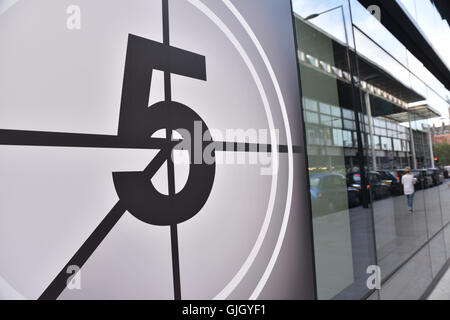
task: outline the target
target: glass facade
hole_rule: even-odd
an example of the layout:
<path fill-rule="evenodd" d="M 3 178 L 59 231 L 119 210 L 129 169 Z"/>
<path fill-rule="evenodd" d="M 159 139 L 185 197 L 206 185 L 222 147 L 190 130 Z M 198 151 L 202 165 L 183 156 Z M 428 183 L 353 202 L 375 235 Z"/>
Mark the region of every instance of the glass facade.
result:
<path fill-rule="evenodd" d="M 326 1 L 292 0 L 306 140 L 311 205 L 312 209 L 317 295 L 318 299 L 359 299 L 378 297 L 382 299 L 403 298 L 420 298 L 449 257 L 449 207 L 450 191 L 439 168 L 435 168 L 431 147 L 430 120 L 440 116 L 444 109 L 448 111 L 447 91 L 415 57 L 356 0 Z M 410 167 L 418 182 L 415 186 L 414 212 L 409 214 L 401 180 L 405 167 Z M 369 266 L 378 266 L 381 273 L 381 290 L 374 296 L 374 288 L 367 285 Z"/>
<path fill-rule="evenodd" d="M 401 5 L 403 9 L 417 25 L 421 30 L 423 34 L 424 34 L 445 63 L 450 67 L 450 58 L 448 55 L 449 46 L 448 41 L 450 37 L 450 30 L 446 21 L 441 18 L 438 11 L 430 1 L 416 0 L 395 0 Z"/>

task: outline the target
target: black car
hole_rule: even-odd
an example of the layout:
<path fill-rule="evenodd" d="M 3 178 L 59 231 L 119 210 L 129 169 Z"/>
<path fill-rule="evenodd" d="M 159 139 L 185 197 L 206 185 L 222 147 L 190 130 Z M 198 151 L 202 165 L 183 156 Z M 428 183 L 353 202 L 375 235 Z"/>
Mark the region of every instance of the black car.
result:
<path fill-rule="evenodd" d="M 450 177 L 449 175 L 450 173 L 450 166 L 445 166 L 443 169 L 444 174 L 444 178 L 447 179 Z"/>
<path fill-rule="evenodd" d="M 417 179 L 417 181 L 414 186 L 416 190 L 420 190 L 428 188 L 433 186 L 433 181 L 431 175 L 428 174 L 427 170 L 423 169 L 418 169 L 420 170 L 411 170 L 411 174 Z M 399 169 L 395 170 L 395 174 L 396 174 L 400 184 L 401 184 L 401 180 L 402 176 L 406 173 L 404 169 Z"/>
<path fill-rule="evenodd" d="M 396 177 L 399 183 L 401 184 L 401 180 L 402 176 L 406 173 L 405 169 L 396 169 L 392 171 L 394 172 L 393 173 Z"/>
<path fill-rule="evenodd" d="M 428 175 L 432 177 L 434 187 L 435 186 L 437 186 L 443 183 L 444 181 L 444 177 L 442 173 L 439 169 L 433 168 L 427 170 Z"/>
<path fill-rule="evenodd" d="M 387 184 L 384 183 L 381 174 L 374 171 L 372 171 L 367 174 L 368 179 L 367 183 L 368 183 L 367 187 L 371 194 L 373 199 L 376 200 L 380 199 L 385 198 L 391 195 L 390 188 Z M 361 176 L 358 172 L 354 173 L 347 174 L 347 182 L 348 186 L 361 190 Z"/>
<path fill-rule="evenodd" d="M 415 184 L 415 189 L 425 189 L 429 188 L 433 186 L 433 179 L 426 169 L 419 169 L 417 170 L 412 170 L 412 172 L 413 176 L 419 181 Z"/>
<path fill-rule="evenodd" d="M 350 207 L 354 207 L 359 205 L 359 190 L 347 186 L 345 176 L 335 173 L 321 173 L 319 174 L 310 174 L 310 187 L 311 203 L 314 215 L 317 216 L 333 213 L 346 209 Z"/>
<path fill-rule="evenodd" d="M 402 195 L 403 193 L 403 187 L 400 180 L 397 175 L 395 171 L 382 170 L 378 170 L 380 171 L 377 171 L 381 176 L 383 183 L 385 183 L 390 189 L 391 195 Z"/>
<path fill-rule="evenodd" d="M 360 190 L 352 187 L 347 187 L 348 204 L 349 208 L 351 208 L 358 207 L 361 203 L 361 199 Z"/>

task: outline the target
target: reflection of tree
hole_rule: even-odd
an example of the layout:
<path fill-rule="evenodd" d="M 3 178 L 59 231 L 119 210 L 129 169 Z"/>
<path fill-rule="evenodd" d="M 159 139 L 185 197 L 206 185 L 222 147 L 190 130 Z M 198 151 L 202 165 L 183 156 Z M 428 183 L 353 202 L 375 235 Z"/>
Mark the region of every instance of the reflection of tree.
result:
<path fill-rule="evenodd" d="M 433 146 L 434 152 L 435 157 L 437 157 L 440 165 L 446 165 L 450 164 L 450 144 L 444 142 Z"/>

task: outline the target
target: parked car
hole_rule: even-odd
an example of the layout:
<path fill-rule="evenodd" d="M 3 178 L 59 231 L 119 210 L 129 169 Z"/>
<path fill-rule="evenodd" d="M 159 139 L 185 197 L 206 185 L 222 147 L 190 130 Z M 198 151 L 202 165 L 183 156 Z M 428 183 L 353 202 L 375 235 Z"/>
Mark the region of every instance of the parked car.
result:
<path fill-rule="evenodd" d="M 444 183 L 446 178 L 445 177 L 444 171 L 442 170 L 440 170 L 440 174 L 441 184 L 443 184 Z"/>
<path fill-rule="evenodd" d="M 371 171 L 366 175 L 368 176 L 367 183 L 368 183 L 367 188 L 369 189 L 372 196 L 374 200 L 382 199 L 391 195 L 390 190 L 390 186 L 384 183 L 381 174 L 375 171 Z M 361 190 L 361 177 L 360 173 L 356 172 L 357 173 L 351 173 L 347 175 L 347 182 L 348 186 Z"/>
<path fill-rule="evenodd" d="M 402 195 L 403 193 L 403 187 L 400 180 L 397 177 L 397 175 L 395 171 L 381 170 L 376 171 L 381 175 L 382 180 L 390 189 L 391 195 Z"/>
<path fill-rule="evenodd" d="M 361 199 L 360 190 L 352 187 L 347 187 L 348 203 L 349 208 L 351 208 L 358 207 L 361 203 Z"/>
<path fill-rule="evenodd" d="M 334 173 L 322 173 L 320 174 L 314 174 L 310 175 L 310 186 L 311 204 L 314 216 L 319 216 L 343 210 L 349 207 L 350 200 L 354 206 L 355 204 L 354 196 L 355 190 L 352 188 L 348 189 L 345 177 L 342 175 Z"/>
<path fill-rule="evenodd" d="M 433 184 L 435 186 L 437 186 L 441 184 L 444 182 L 444 176 L 440 169 L 436 169 L 430 168 L 432 169 L 428 169 L 428 176 L 429 174 L 432 178 Z"/>
<path fill-rule="evenodd" d="M 448 179 L 449 178 L 450 170 L 450 166 L 446 166 L 445 168 L 444 166 L 444 175 L 445 179 Z"/>
<path fill-rule="evenodd" d="M 395 176 L 396 176 L 398 182 L 401 184 L 401 179 L 402 177 L 405 173 L 405 169 L 396 169 L 393 171 Z"/>
<path fill-rule="evenodd" d="M 424 169 L 420 169 L 416 170 L 411 170 L 411 174 L 417 179 L 417 183 L 415 185 L 415 190 L 419 190 L 428 188 L 432 186 L 433 186 L 433 180 L 430 174 L 428 174 L 428 171 Z M 397 178 L 400 184 L 401 184 L 401 179 L 402 177 L 405 173 L 405 169 L 396 169 L 395 172 L 397 176 Z"/>
<path fill-rule="evenodd" d="M 412 172 L 411 172 L 415 178 L 419 181 L 415 184 L 415 188 L 416 190 L 429 188 L 433 186 L 433 181 L 432 177 L 428 172 L 426 169 L 420 169 L 416 170 L 412 170 Z"/>

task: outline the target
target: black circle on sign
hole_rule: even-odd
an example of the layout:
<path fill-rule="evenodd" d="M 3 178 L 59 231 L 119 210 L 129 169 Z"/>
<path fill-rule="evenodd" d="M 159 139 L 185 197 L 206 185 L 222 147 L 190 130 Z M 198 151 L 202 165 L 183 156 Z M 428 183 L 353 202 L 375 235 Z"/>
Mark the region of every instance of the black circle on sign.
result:
<path fill-rule="evenodd" d="M 215 167 L 214 151 L 211 152 L 212 161 L 206 164 L 203 154 L 206 145 L 203 141 L 203 137 L 209 130 L 199 115 L 186 105 L 172 101 L 163 101 L 150 106 L 143 114 L 136 124 L 136 131 L 141 133 L 148 139 L 156 131 L 170 127 L 172 130 L 183 129 L 178 131 L 184 139 L 190 139 L 190 146 L 200 142 L 202 157 L 195 157 L 193 148 L 188 149 L 190 161 L 188 179 L 183 189 L 178 193 L 166 195 L 160 193 L 151 182 L 151 178 L 144 171 L 132 172 L 113 172 L 113 178 L 116 191 L 125 208 L 134 216 L 141 221 L 154 225 L 165 226 L 181 223 L 195 216 L 205 204 L 212 189 L 215 176 Z M 168 147 L 160 150 L 161 155 L 168 161 L 172 161 L 171 156 L 173 148 L 168 137 Z M 197 137 L 200 132 L 195 132 L 201 125 L 201 137 Z M 190 137 L 185 136 L 188 132 Z"/>

